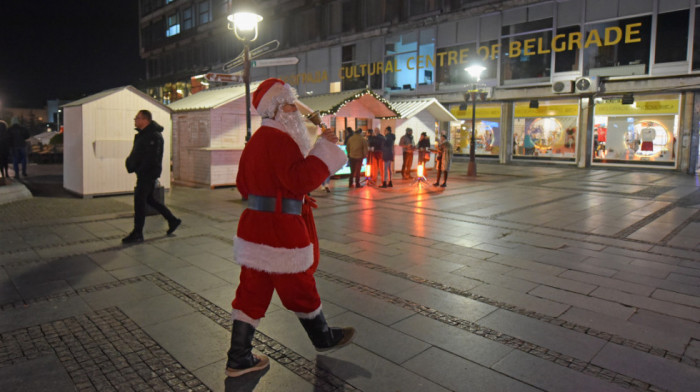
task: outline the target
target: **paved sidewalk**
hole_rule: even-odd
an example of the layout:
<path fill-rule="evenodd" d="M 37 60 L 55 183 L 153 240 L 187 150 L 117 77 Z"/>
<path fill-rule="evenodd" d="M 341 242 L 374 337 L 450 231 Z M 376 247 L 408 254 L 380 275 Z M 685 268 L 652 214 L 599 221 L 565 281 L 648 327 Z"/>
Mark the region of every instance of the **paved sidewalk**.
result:
<path fill-rule="evenodd" d="M 346 180 L 333 181 L 332 193 L 314 192 L 319 208 L 314 212 L 321 242 L 321 262 L 316 277 L 326 315 L 332 325 L 355 325 L 359 335 L 349 347 L 317 355 L 296 318 L 275 298 L 256 335 L 255 348 L 271 356 L 271 367 L 265 372 L 226 380 L 223 371 L 229 339 L 230 305 L 240 272 L 230 250 L 238 216 L 245 206 L 235 188 L 210 189 L 175 187 L 166 196 L 166 203 L 184 222 L 173 236 L 166 236 L 167 223 L 159 217 L 148 217 L 144 243 L 124 248 L 119 241 L 132 227 L 131 195 L 98 198 L 38 197 L 0 205 L 0 391 L 146 390 L 283 391 L 693 391 L 700 385 L 700 188 L 697 177 L 660 171 L 584 170 L 561 166 L 504 166 L 479 162 L 477 179 L 466 178 L 466 164 L 456 162 L 446 189 L 396 179 L 394 188 L 348 189 Z"/>

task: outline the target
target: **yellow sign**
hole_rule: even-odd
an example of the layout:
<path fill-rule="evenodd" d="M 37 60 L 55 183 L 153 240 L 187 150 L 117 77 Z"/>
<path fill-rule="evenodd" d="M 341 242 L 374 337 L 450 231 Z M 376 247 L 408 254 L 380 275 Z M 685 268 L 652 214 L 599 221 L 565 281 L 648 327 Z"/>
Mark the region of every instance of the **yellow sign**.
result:
<path fill-rule="evenodd" d="M 485 119 L 501 119 L 501 106 L 489 106 L 481 105 L 477 104 L 476 111 L 476 118 Z M 456 118 L 461 119 L 466 119 L 470 120 L 472 117 L 472 105 L 470 105 L 464 110 L 460 110 L 459 106 L 453 106 L 450 111 Z"/>
<path fill-rule="evenodd" d="M 603 102 L 595 105 L 595 115 L 635 115 L 658 114 L 678 114 L 679 110 L 679 99 L 671 99 L 669 100 L 637 101 L 631 105 L 623 105 L 620 100 L 609 102 Z"/>
<path fill-rule="evenodd" d="M 514 111 L 514 117 L 518 118 L 531 117 L 550 117 L 573 116 L 578 116 L 578 105 L 574 104 L 562 105 L 557 105 L 539 106 L 539 108 L 535 109 L 530 108 L 528 102 L 523 104 L 516 104 Z"/>

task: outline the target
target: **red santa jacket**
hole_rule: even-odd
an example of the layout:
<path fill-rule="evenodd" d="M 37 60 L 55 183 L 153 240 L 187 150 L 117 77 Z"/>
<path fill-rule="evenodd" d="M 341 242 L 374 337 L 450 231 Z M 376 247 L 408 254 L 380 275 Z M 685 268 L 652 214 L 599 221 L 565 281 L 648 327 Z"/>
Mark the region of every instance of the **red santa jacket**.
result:
<path fill-rule="evenodd" d="M 298 146 L 292 137 L 283 131 L 283 127 L 279 122 L 269 119 L 264 119 L 262 125 L 253 135 L 245 147 L 240 160 L 236 185 L 243 198 L 247 199 L 249 194 L 278 198 L 277 204 L 281 204 L 281 198 L 303 200 L 305 194 L 317 188 L 330 174 L 334 173 L 346 164 L 346 156 L 337 145 L 319 137 L 306 158 L 303 156 Z M 316 238 L 315 227 L 307 224 L 303 216 L 277 212 L 270 212 L 245 209 L 240 218 L 236 236 L 234 240 L 234 256 L 237 263 L 255 269 L 273 273 L 292 273 L 304 271 L 313 265 L 314 259 L 314 245 L 311 240 Z"/>

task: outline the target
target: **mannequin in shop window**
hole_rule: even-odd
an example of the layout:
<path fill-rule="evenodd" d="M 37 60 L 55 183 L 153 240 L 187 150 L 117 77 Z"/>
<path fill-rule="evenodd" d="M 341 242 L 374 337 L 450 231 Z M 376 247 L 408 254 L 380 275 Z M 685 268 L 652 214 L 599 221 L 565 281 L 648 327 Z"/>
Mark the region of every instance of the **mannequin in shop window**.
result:
<path fill-rule="evenodd" d="M 641 151 L 648 152 L 653 152 L 653 142 L 656 137 L 656 132 L 654 128 L 647 126 L 641 130 L 641 141 L 642 139 L 641 147 Z"/>

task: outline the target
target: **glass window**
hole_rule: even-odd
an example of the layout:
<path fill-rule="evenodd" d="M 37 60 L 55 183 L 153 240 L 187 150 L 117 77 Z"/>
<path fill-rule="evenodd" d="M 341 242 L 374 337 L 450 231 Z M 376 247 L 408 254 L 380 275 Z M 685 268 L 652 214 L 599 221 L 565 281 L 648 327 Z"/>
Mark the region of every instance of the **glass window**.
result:
<path fill-rule="evenodd" d="M 409 61 L 408 66 L 416 68 L 418 73 L 418 85 L 427 85 L 432 84 L 434 79 L 433 77 L 435 70 L 434 60 L 435 52 L 435 45 L 436 39 L 435 34 L 435 30 L 431 29 L 427 29 L 420 32 L 420 42 L 418 54 L 414 61 Z"/>
<path fill-rule="evenodd" d="M 418 33 L 416 31 L 401 35 L 399 35 L 387 38 L 385 45 L 385 54 L 389 55 L 417 50 L 418 37 Z"/>
<path fill-rule="evenodd" d="M 410 12 L 411 16 L 416 16 L 436 11 L 440 9 L 440 1 L 436 0 L 410 0 Z"/>
<path fill-rule="evenodd" d="M 366 88 L 367 82 L 367 73 L 371 73 L 369 72 L 363 73 L 356 64 L 356 45 L 347 45 L 342 47 L 341 52 L 341 59 L 342 63 L 341 70 L 341 80 L 342 90 L 349 90 Z M 375 69 L 372 73 L 376 73 Z"/>
<path fill-rule="evenodd" d="M 193 7 L 189 7 L 182 10 L 182 27 L 183 31 L 189 30 L 190 29 L 195 26 L 194 25 L 193 12 Z"/>
<path fill-rule="evenodd" d="M 436 69 L 436 81 L 441 85 L 454 85 L 465 84 L 471 82 L 467 73 L 465 70 L 468 60 L 476 56 L 476 42 L 469 44 L 438 49 L 435 57 Z"/>
<path fill-rule="evenodd" d="M 544 19 L 527 22 L 519 23 L 507 26 L 502 26 L 501 30 L 501 34 L 504 36 L 518 34 L 533 31 L 540 30 L 551 29 L 553 24 L 553 18 L 546 18 Z"/>
<path fill-rule="evenodd" d="M 581 50 L 574 47 L 570 48 L 569 49 L 568 40 L 572 33 L 576 33 L 580 34 L 581 26 L 570 26 L 572 27 L 558 28 L 557 33 L 553 39 L 553 47 L 552 49 L 555 53 L 555 72 L 562 72 L 577 71 L 579 68 L 579 61 Z"/>
<path fill-rule="evenodd" d="M 211 21 L 210 6 L 210 5 L 209 1 L 203 1 L 198 4 L 199 23 L 200 25 L 205 24 Z"/>
<path fill-rule="evenodd" d="M 679 94 L 653 95 L 635 95 L 633 105 L 623 105 L 620 99 L 601 99 L 595 104 L 594 121 L 594 130 L 592 150 L 593 162 L 598 163 L 616 163 L 661 165 L 674 166 L 676 158 L 679 115 Z"/>
<path fill-rule="evenodd" d="M 687 52 L 689 21 L 689 10 L 659 14 L 657 24 L 655 59 L 655 63 L 662 63 L 678 61 L 685 61 L 687 58 Z"/>
<path fill-rule="evenodd" d="M 411 90 L 415 89 L 417 82 L 417 73 L 418 63 L 417 58 L 418 46 L 418 32 L 414 31 L 406 34 L 389 37 L 385 43 L 384 82 L 385 88 L 391 90 Z"/>
<path fill-rule="evenodd" d="M 507 38 L 502 39 L 502 77 L 504 81 L 526 79 L 534 79 L 537 81 L 548 80 L 551 72 L 551 48 L 552 34 L 550 30 L 538 33 L 530 34 Z"/>
<path fill-rule="evenodd" d="M 475 154 L 481 156 L 498 156 L 501 148 L 500 144 L 501 134 L 500 128 L 501 108 L 501 104 L 483 103 L 477 100 L 476 107 L 476 126 L 474 130 L 475 138 Z M 453 115 L 461 121 L 450 123 L 450 138 L 454 149 L 454 153 L 468 155 L 470 150 L 472 123 L 472 112 L 473 106 L 471 102 L 461 105 L 454 105 L 449 109 Z"/>
<path fill-rule="evenodd" d="M 537 109 L 530 106 L 530 102 L 516 102 L 514 106 L 513 137 L 513 156 L 517 158 L 568 161 L 574 161 L 577 147 L 578 105 L 578 100 L 557 100 L 549 101 L 539 100 Z"/>
<path fill-rule="evenodd" d="M 700 8 L 696 8 L 695 13 L 694 39 L 693 48 L 693 62 L 692 66 L 693 70 L 700 69 L 700 12 Z"/>
<path fill-rule="evenodd" d="M 179 18 L 178 14 L 174 14 L 167 17 L 167 25 L 166 36 L 169 37 L 176 35 L 180 33 L 180 29 Z"/>
<path fill-rule="evenodd" d="M 584 67 L 589 75 L 611 76 L 647 74 L 650 52 L 651 16 L 645 16 L 587 25 L 584 37 L 578 41 L 574 41 L 572 47 L 584 47 Z M 616 67 L 612 71 L 610 67 Z"/>

